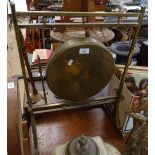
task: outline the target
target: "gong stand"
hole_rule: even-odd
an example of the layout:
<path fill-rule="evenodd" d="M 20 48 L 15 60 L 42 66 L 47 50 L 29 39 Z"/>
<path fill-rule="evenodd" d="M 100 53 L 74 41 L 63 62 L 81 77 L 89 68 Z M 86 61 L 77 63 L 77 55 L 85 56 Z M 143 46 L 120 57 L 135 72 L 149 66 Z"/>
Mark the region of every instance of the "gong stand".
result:
<path fill-rule="evenodd" d="M 143 19 L 145 8 L 142 7 L 141 12 L 142 13 L 117 13 L 107 12 L 109 13 L 103 12 L 68 12 L 60 11 L 56 12 L 52 11 L 34 11 L 20 12 L 16 12 L 15 5 L 14 3 L 11 3 L 11 9 L 13 17 L 13 20 L 16 37 L 21 66 L 22 68 L 22 72 L 24 80 L 25 87 L 27 99 L 29 113 L 30 115 L 30 123 L 32 127 L 33 138 L 34 142 L 35 154 L 39 155 L 38 148 L 35 119 L 34 114 L 38 114 L 48 112 L 61 111 L 73 109 L 84 108 L 88 108 L 101 107 L 106 104 L 114 104 L 115 106 L 114 113 L 115 111 L 115 118 L 118 129 L 119 127 L 118 110 L 119 106 L 119 102 L 122 98 L 122 91 L 125 80 L 127 74 L 128 68 L 129 67 L 136 42 L 141 26 Z M 32 105 L 32 101 L 29 92 L 28 81 L 28 77 L 26 77 L 26 74 L 24 60 L 22 52 L 23 52 L 22 47 L 23 47 L 22 42 L 20 38 L 20 29 L 23 28 L 66 28 L 68 27 L 82 27 L 86 28 L 93 27 L 97 27 L 100 29 L 103 27 L 131 27 L 129 28 L 135 27 L 137 31 L 136 32 L 133 40 L 132 41 L 131 47 L 130 51 L 128 55 L 128 60 L 125 66 L 125 67 L 121 80 L 119 88 L 117 91 L 116 96 L 110 96 L 92 99 L 88 99 L 81 101 L 64 101 L 57 103 L 50 103 L 43 105 L 38 106 Z M 55 16 L 63 16 L 80 17 L 84 18 L 100 16 L 98 17 L 117 17 L 118 19 L 117 21 L 103 22 L 92 22 L 86 21 L 88 22 L 70 23 L 34 23 L 22 24 L 17 22 L 17 16 L 31 16 L 29 17 L 38 16 L 44 16 L 48 17 Z M 139 19 L 138 20 L 134 22 L 126 21 L 126 22 L 121 18 L 126 18 L 129 17 L 136 17 Z M 41 76 L 40 79 L 42 79 Z"/>

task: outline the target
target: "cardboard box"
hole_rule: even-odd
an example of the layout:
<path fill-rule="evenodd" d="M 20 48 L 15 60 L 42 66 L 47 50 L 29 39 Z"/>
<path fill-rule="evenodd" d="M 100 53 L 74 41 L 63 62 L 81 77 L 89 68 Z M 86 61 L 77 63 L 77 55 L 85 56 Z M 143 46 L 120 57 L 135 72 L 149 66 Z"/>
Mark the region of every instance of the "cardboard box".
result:
<path fill-rule="evenodd" d="M 124 99 L 121 100 L 119 104 L 118 117 L 119 115 L 119 122 L 120 128 L 119 126 L 120 131 L 124 137 L 127 132 L 130 132 L 133 127 L 133 118 L 132 118 L 127 115 L 127 111 L 131 110 L 133 108 L 138 104 L 139 100 L 139 96 L 135 96 L 130 92 L 126 86 L 126 84 L 124 84 L 122 92 Z M 118 90 L 120 82 L 120 78 L 121 76 L 117 74 L 117 76 L 115 73 L 109 83 L 109 90 L 108 95 L 116 95 L 116 91 Z M 134 77 L 136 82 L 136 84 L 138 87 L 140 82 L 143 78 L 147 78 L 147 72 L 141 72 L 135 73 L 137 72 L 131 72 L 130 70 L 130 75 Z M 120 74 L 122 73 L 121 71 Z M 118 71 L 117 72 L 118 74 Z"/>

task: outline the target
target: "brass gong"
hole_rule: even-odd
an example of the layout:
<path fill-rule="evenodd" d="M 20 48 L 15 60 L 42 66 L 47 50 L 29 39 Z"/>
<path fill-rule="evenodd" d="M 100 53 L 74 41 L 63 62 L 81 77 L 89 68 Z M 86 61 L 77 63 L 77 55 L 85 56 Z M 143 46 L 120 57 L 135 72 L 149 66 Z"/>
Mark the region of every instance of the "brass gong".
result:
<path fill-rule="evenodd" d="M 46 79 L 47 77 L 47 83 L 51 91 L 57 96 L 64 99 L 68 100 L 77 101 L 84 100 L 94 95 L 103 89 L 107 84 L 111 78 L 114 71 L 114 63 L 112 55 L 109 51 L 103 44 L 96 40 L 91 38 L 79 38 L 77 39 L 70 40 L 60 45 L 60 47 L 55 50 L 49 60 L 47 66 Z"/>

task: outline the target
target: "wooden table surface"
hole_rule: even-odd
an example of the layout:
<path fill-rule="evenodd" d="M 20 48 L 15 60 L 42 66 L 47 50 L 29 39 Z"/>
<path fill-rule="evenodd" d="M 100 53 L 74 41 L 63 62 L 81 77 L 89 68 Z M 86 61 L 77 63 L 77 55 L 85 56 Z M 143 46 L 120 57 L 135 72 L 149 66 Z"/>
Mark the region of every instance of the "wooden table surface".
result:
<path fill-rule="evenodd" d="M 126 146 L 123 139 L 120 135 L 118 131 L 114 126 L 112 122 L 104 110 L 100 108 L 95 108 L 97 109 L 87 110 L 77 110 L 65 112 L 60 112 L 48 114 L 36 117 L 37 127 L 37 132 L 39 148 L 41 155 L 47 155 L 51 153 L 53 148 L 56 146 L 63 144 L 71 139 L 81 135 L 92 136 L 90 137 L 97 136 L 101 136 L 104 142 L 110 143 L 111 144 L 115 146 L 121 153 L 125 153 L 128 149 L 127 144 Z"/>

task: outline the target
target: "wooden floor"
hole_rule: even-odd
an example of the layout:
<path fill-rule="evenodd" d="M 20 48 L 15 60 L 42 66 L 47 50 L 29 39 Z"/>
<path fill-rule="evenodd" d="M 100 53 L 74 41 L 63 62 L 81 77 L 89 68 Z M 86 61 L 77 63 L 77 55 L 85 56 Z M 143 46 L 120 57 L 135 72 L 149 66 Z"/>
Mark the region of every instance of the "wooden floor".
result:
<path fill-rule="evenodd" d="M 97 109 L 89 110 L 83 110 L 54 113 L 36 117 L 37 127 L 38 140 L 40 153 L 42 155 L 46 155 L 51 154 L 53 147 L 63 144 L 67 141 L 70 140 L 75 137 L 83 134 L 89 136 L 101 136 L 105 142 L 109 143 L 115 146 L 121 153 L 125 153 L 127 151 L 127 147 L 124 143 L 123 140 L 106 113 L 100 108 L 95 108 Z"/>

